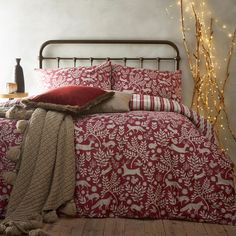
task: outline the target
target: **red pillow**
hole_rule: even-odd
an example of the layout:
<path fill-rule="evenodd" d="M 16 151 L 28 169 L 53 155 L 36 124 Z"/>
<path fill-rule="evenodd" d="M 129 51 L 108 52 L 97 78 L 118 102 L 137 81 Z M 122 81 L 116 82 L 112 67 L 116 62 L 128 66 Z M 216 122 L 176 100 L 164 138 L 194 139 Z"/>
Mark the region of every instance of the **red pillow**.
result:
<path fill-rule="evenodd" d="M 116 90 L 121 91 L 128 90 L 138 94 L 144 94 L 154 96 L 158 96 L 175 100 L 179 102 L 182 100 L 181 93 L 181 71 L 162 71 L 149 69 L 129 67 L 115 64 L 116 65 L 112 65 L 112 90 Z"/>
<path fill-rule="evenodd" d="M 37 95 L 32 98 L 21 101 L 29 107 L 40 107 L 45 109 L 61 111 L 66 111 L 74 113 L 80 113 L 83 111 L 87 110 L 103 101 L 108 99 L 114 95 L 114 92 L 108 92 L 103 90 L 99 88 L 82 86 L 66 86 L 52 89 L 44 93 Z"/>
<path fill-rule="evenodd" d="M 51 89 L 63 86 L 73 85 L 77 85 L 94 87 L 98 87 L 105 90 L 106 88 L 107 90 L 111 89 L 111 83 L 110 79 L 111 75 L 111 61 L 107 61 L 99 65 L 89 66 L 81 66 L 68 68 L 46 69 L 34 69 L 37 73 L 36 76 L 39 81 L 44 89 Z"/>

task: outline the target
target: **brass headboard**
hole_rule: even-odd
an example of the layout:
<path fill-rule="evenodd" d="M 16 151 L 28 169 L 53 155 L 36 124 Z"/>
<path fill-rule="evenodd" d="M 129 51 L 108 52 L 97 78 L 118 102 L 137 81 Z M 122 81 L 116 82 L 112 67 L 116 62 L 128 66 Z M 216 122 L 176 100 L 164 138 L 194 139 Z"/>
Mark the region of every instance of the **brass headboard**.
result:
<path fill-rule="evenodd" d="M 177 46 L 173 42 L 165 40 L 48 40 L 41 45 L 39 53 L 39 68 L 43 68 L 43 60 L 57 60 L 57 66 L 60 67 L 60 60 L 71 60 L 74 66 L 76 66 L 77 61 L 90 61 L 91 66 L 94 60 L 99 61 L 111 60 L 122 61 L 125 66 L 127 61 L 139 61 L 141 67 L 143 67 L 143 61 L 155 61 L 157 64 L 157 68 L 160 69 L 160 63 L 163 61 L 174 61 L 175 70 L 179 70 L 180 58 L 179 51 Z M 149 45 L 165 45 L 169 46 L 174 49 L 174 53 L 173 57 L 136 57 L 81 57 L 77 56 L 69 57 L 65 57 L 55 56 L 57 57 L 44 56 L 43 53 L 44 49 L 49 45 L 56 45 L 64 45 L 75 44 L 79 45 L 84 44 L 111 44 L 121 44 L 132 45 L 136 44 Z"/>

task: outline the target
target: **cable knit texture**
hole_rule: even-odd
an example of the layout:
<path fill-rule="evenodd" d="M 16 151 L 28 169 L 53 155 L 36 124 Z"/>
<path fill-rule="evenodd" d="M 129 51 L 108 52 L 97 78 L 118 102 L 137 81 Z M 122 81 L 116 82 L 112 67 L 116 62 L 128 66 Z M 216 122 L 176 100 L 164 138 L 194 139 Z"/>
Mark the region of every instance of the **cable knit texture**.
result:
<path fill-rule="evenodd" d="M 51 111 L 46 111 L 38 107 L 32 115 L 24 135 L 24 142 L 21 151 L 20 166 L 11 195 L 8 206 L 6 218 L 2 223 L 6 228 L 5 234 L 10 227 L 19 231 L 19 236 L 22 232 L 29 234 L 31 230 L 41 226 L 44 217 L 50 215 L 49 213 L 56 210 L 61 206 L 65 206 L 66 202 L 72 201 L 75 187 L 75 164 L 74 141 L 74 125 L 71 116 L 62 113 Z"/>

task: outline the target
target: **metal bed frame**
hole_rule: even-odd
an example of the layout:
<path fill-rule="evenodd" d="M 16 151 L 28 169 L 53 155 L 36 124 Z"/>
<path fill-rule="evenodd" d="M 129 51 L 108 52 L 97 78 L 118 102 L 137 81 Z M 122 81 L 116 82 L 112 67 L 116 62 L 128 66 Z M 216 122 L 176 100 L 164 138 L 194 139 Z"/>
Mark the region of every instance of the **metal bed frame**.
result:
<path fill-rule="evenodd" d="M 160 63 L 163 61 L 174 61 L 175 70 L 179 70 L 180 62 L 179 48 L 173 42 L 166 40 L 48 40 L 41 45 L 39 53 L 39 68 L 43 68 L 43 60 L 57 60 L 57 66 L 59 69 L 61 60 L 69 60 L 73 61 L 73 65 L 76 66 L 78 61 L 90 61 L 90 64 L 93 65 L 93 61 L 100 61 L 111 60 L 122 61 L 125 66 L 128 61 L 139 61 L 141 69 L 143 66 L 143 61 L 155 61 L 157 64 L 157 69 L 160 69 Z M 56 57 L 44 56 L 43 53 L 45 49 L 48 45 L 54 45 L 58 45 L 81 44 L 121 44 L 132 45 L 136 44 L 145 45 L 167 45 L 173 48 L 176 54 L 172 57 L 116 57 L 106 57 L 108 58 L 100 57 Z"/>

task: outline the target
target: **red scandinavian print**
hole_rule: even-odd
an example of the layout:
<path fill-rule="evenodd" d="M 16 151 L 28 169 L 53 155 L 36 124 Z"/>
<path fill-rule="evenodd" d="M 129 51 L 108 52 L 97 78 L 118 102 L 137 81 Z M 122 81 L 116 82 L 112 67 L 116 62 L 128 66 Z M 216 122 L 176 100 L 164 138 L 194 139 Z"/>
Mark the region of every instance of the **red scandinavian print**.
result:
<path fill-rule="evenodd" d="M 131 103 L 132 111 L 125 113 L 111 113 L 90 115 L 79 118 L 74 121 L 75 125 L 76 179 L 75 198 L 78 217 L 118 217 L 170 219 L 177 219 L 226 224 L 236 224 L 235 191 L 233 185 L 233 164 L 211 140 L 210 126 L 182 105 L 169 100 L 140 96 L 133 96 Z M 12 170 L 16 167 L 5 159 L 5 155 L 9 146 L 16 146 L 22 141 L 22 137 L 16 132 L 15 121 L 0 118 L 0 171 Z M 0 216 L 4 216 L 11 188 L 0 176 Z M 161 111 L 149 111 L 145 110 L 150 105 Z M 133 110 L 138 108 L 138 103 L 142 110 Z"/>
<path fill-rule="evenodd" d="M 0 219 L 4 216 L 6 212 L 6 208 L 9 198 L 12 187 L 11 185 L 5 183 L 4 179 L 3 181 L 2 173 L 6 171 L 11 171 L 15 170 L 15 163 L 6 159 L 6 153 L 10 146 L 11 147 L 18 146 L 21 144 L 22 140 L 22 134 L 17 133 L 16 130 L 16 122 L 17 121 L 0 118 Z"/>
<path fill-rule="evenodd" d="M 176 72 L 168 71 L 162 71 L 156 70 L 135 68 L 131 67 L 127 67 L 120 65 L 112 65 L 112 89 L 115 90 L 121 91 L 125 90 L 129 90 L 133 92 L 133 93 L 150 95 L 154 96 L 158 96 L 175 100 L 181 102 L 182 98 L 181 91 L 181 71 L 174 71 Z"/>
<path fill-rule="evenodd" d="M 127 113 L 92 115 L 77 121 L 75 125 L 76 129 L 77 177 L 75 196 L 79 216 L 94 217 L 115 217 L 183 219 L 216 223 L 235 223 L 236 218 L 234 206 L 235 202 L 232 164 L 218 148 L 215 144 L 205 137 L 187 117 L 173 112 L 132 111 Z"/>
<path fill-rule="evenodd" d="M 78 67 L 67 68 L 51 69 L 36 69 L 37 73 L 38 73 L 43 86 L 46 89 L 50 89 L 68 85 L 81 85 L 86 86 L 97 87 L 103 89 L 111 89 L 111 83 L 110 79 L 111 75 L 111 63 L 112 62 L 108 61 L 100 65 L 97 65 L 89 67 L 82 66 Z"/>

